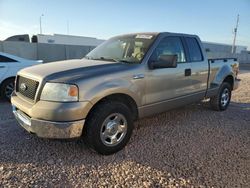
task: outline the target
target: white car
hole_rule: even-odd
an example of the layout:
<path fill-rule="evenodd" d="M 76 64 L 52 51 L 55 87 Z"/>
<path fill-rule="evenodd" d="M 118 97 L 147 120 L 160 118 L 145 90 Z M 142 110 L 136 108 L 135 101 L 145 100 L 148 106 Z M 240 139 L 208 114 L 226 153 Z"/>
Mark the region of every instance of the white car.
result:
<path fill-rule="evenodd" d="M 14 88 L 14 84 L 16 75 L 19 70 L 30 66 L 39 64 L 43 62 L 42 60 L 37 60 L 39 61 L 34 60 L 30 60 L 19 57 L 9 54 L 1 52 L 0 53 L 0 97 L 5 100 L 9 100 Z"/>

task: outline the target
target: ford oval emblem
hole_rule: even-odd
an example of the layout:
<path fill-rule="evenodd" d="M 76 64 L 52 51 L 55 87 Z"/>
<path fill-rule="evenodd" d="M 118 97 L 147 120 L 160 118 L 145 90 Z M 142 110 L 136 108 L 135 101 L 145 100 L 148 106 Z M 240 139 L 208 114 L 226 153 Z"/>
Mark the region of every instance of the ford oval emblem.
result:
<path fill-rule="evenodd" d="M 25 83 L 21 83 L 20 88 L 22 91 L 26 91 L 27 89 L 27 87 Z"/>

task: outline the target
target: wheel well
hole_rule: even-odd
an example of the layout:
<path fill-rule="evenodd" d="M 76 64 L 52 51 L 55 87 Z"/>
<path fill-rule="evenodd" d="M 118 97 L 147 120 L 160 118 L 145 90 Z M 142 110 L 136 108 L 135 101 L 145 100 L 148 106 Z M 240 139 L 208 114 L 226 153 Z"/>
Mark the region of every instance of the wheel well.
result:
<path fill-rule="evenodd" d="M 0 98 L 4 97 L 2 95 L 2 88 L 4 83 L 8 80 L 14 79 L 15 81 L 15 77 L 11 76 L 13 77 L 9 77 L 4 80 L 0 83 Z"/>
<path fill-rule="evenodd" d="M 0 83 L 0 90 L 2 87 L 3 83 L 7 81 L 7 80 L 14 79 L 15 81 L 15 77 L 9 77 L 5 79 Z"/>
<path fill-rule="evenodd" d="M 224 82 L 226 82 L 230 84 L 231 85 L 231 89 L 233 89 L 234 81 L 234 80 L 233 76 L 230 75 L 226 77 L 223 81 Z"/>
<path fill-rule="evenodd" d="M 133 98 L 128 95 L 124 94 L 111 94 L 113 95 L 109 95 L 103 98 L 96 103 L 92 108 L 88 114 L 90 114 L 96 106 L 104 102 L 111 101 L 115 101 L 120 102 L 128 106 L 131 111 L 133 116 L 133 120 L 136 120 L 138 117 L 138 110 L 137 105 Z"/>

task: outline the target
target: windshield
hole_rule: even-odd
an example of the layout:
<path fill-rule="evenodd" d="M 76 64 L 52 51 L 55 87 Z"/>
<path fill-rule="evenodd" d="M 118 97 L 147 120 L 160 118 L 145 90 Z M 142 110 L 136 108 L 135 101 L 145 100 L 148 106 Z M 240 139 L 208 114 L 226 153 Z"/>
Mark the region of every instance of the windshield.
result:
<path fill-rule="evenodd" d="M 93 50 L 84 57 L 88 59 L 114 61 L 119 62 L 132 63 L 136 64 L 137 63 L 141 63 L 141 62 L 153 41 L 154 41 L 155 35 L 151 34 L 135 34 L 131 35 L 127 35 L 115 37 L 108 40 Z"/>

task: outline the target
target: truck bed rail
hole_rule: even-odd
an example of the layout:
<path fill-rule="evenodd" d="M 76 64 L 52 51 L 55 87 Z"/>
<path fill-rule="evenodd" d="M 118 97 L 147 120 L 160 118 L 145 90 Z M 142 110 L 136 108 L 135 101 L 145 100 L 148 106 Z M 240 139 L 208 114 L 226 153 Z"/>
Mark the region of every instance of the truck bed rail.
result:
<path fill-rule="evenodd" d="M 237 61 L 237 58 L 211 58 L 207 60 L 212 62 L 210 63 L 214 63 L 214 61 L 219 60 L 223 60 L 221 61 L 227 62 L 228 60 L 232 60 Z"/>

